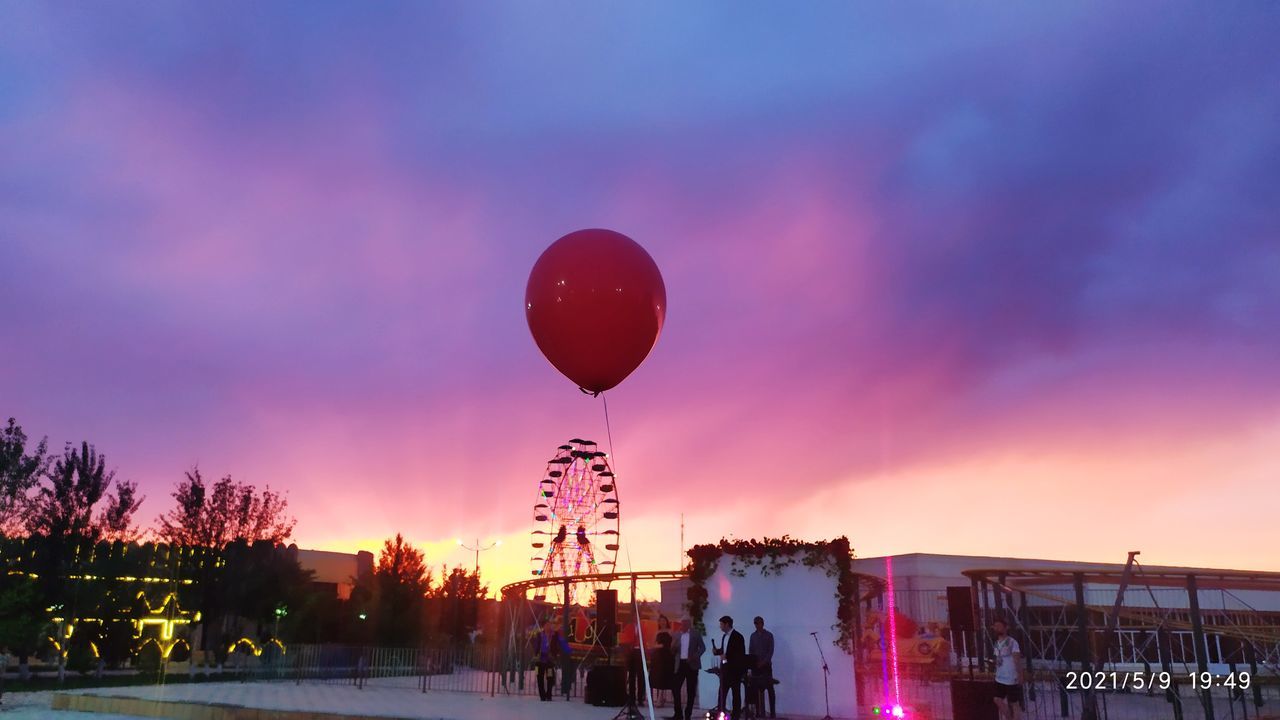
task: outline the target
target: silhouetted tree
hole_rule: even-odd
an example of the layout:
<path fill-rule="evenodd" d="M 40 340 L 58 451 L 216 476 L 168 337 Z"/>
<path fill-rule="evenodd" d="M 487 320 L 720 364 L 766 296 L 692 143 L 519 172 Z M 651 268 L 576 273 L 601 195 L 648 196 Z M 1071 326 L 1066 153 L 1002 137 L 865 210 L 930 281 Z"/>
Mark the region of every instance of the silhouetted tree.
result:
<path fill-rule="evenodd" d="M 421 642 L 425 601 L 431 587 L 431 575 L 425 564 L 424 554 L 398 534 L 393 539 L 385 541 L 374 574 L 374 598 L 378 644 L 394 646 L 415 646 Z"/>
<path fill-rule="evenodd" d="M 27 524 L 27 532 L 57 541 L 72 538 L 96 542 L 109 532 L 118 533 L 128 529 L 133 515 L 142 501 L 135 497 L 136 487 L 132 482 L 117 485 L 115 500 L 109 499 L 107 507 L 95 518 L 94 509 L 111 487 L 116 472 L 106 470 L 106 458 L 87 442 L 83 442 L 78 452 L 70 443 L 65 448 L 62 456 L 55 459 L 51 469 L 46 474 L 48 485 L 42 486 L 33 501 Z"/>
<path fill-rule="evenodd" d="M 238 540 L 250 543 L 263 540 L 279 544 L 290 538 L 296 520 L 287 514 L 287 498 L 267 487 L 259 491 L 253 484 L 235 482 L 228 475 L 208 486 L 197 467 L 186 473 L 173 492 L 177 507 L 159 517 L 156 533 L 165 542 L 178 545 L 217 548 Z"/>
<path fill-rule="evenodd" d="M 130 482 L 112 498 L 107 494 L 113 485 L 115 473 L 107 470 L 106 458 L 86 441 L 78 449 L 68 443 L 60 457 L 56 457 L 32 501 L 26 527 L 37 550 L 35 567 L 38 591 L 43 607 L 54 608 L 61 617 L 74 619 L 102 603 L 101 583 L 86 582 L 84 564 L 91 561 L 95 544 L 107 533 L 120 534 L 129 530 L 132 517 L 141 501 L 135 498 L 136 487 Z M 105 497 L 108 503 L 94 516 L 99 504 Z"/>
<path fill-rule="evenodd" d="M 442 582 L 433 590 L 432 596 L 439 608 L 438 629 L 455 643 L 461 643 L 469 638 L 470 633 L 478 628 L 478 603 L 488 595 L 488 587 L 482 583 L 478 570 L 469 570 L 461 565 L 450 569 L 446 566 L 442 571 Z"/>
<path fill-rule="evenodd" d="M 434 597 L 468 600 L 482 599 L 488 597 L 488 586 L 483 584 L 478 571 L 468 569 L 462 566 L 458 566 L 451 569 L 445 566 L 442 571 L 442 581 L 434 590 Z"/>
<path fill-rule="evenodd" d="M 28 672 L 28 657 L 36 651 L 39 641 L 48 625 L 47 613 L 35 582 L 24 575 L 5 573 L 0 579 L 0 646 L 7 646 L 19 660 L 19 674 L 25 680 Z"/>
<path fill-rule="evenodd" d="M 276 609 L 300 609 L 310 588 L 313 572 L 303 570 L 298 561 L 296 547 L 284 547 L 263 539 L 250 544 L 238 539 L 225 547 L 222 553 L 223 565 L 219 570 L 220 581 L 213 585 L 220 597 L 215 607 L 226 610 L 224 615 L 253 623 L 256 634 L 264 639 L 275 635 Z M 281 630 L 283 635 L 291 630 L 291 623 L 286 619 Z"/>
<path fill-rule="evenodd" d="M 160 516 L 155 532 L 159 539 L 172 545 L 213 549 L 227 558 L 227 564 L 208 563 L 201 566 L 196 581 L 199 607 L 204 617 L 200 627 L 202 649 L 217 648 L 232 617 L 244 617 L 258 622 L 262 603 L 285 602 L 281 593 L 273 593 L 255 600 L 241 590 L 249 585 L 239 570 L 257 565 L 255 572 L 271 562 L 260 551 L 251 554 L 250 548 L 273 547 L 290 537 L 295 521 L 287 512 L 287 499 L 268 488 L 259 491 L 253 484 L 236 482 L 228 475 L 209 485 L 197 467 L 193 467 L 176 486 L 172 494 L 176 504 L 174 508 Z M 300 571 L 295 557 L 285 566 L 270 570 L 291 579 Z M 284 584 L 292 587 L 297 584 L 291 581 Z"/>
<path fill-rule="evenodd" d="M 99 516 L 98 522 L 102 539 L 128 543 L 137 540 L 139 535 L 137 527 L 133 525 L 132 518 L 145 498 L 137 496 L 137 483 L 132 481 L 120 481 L 115 484 L 115 493 L 107 498 L 107 504 Z"/>
<path fill-rule="evenodd" d="M 37 485 L 47 468 L 49 460 L 47 456 L 47 439 L 41 439 L 30 453 L 27 449 L 27 437 L 21 426 L 17 424 L 15 418 L 9 418 L 6 426 L 0 430 L 0 534 L 13 535 L 23 531 L 23 518 L 27 514 L 29 501 L 28 492 Z"/>

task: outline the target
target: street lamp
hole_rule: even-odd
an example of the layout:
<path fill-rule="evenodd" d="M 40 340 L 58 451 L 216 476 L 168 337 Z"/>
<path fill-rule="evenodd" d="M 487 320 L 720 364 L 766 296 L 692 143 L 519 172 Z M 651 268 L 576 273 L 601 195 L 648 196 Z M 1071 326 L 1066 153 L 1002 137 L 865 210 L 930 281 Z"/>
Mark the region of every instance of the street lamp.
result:
<path fill-rule="evenodd" d="M 480 553 L 500 546 L 503 542 L 499 539 L 488 545 L 481 545 L 480 540 L 477 538 L 474 546 L 468 546 L 460 539 L 455 539 L 455 543 L 460 547 L 466 550 L 475 552 L 475 572 L 478 577 L 479 565 L 479 561 Z"/>
<path fill-rule="evenodd" d="M 279 641 L 279 626 L 281 618 L 286 617 L 288 611 L 286 606 L 282 604 L 276 607 L 275 612 L 275 626 L 274 635 L 276 640 Z"/>

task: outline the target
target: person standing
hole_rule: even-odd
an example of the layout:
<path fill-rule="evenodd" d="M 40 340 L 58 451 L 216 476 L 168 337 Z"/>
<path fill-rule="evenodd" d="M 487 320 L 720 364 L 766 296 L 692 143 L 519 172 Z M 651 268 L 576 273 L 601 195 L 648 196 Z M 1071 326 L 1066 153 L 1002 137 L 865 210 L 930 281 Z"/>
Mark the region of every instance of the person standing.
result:
<path fill-rule="evenodd" d="M 754 619 L 755 631 L 750 635 L 748 654 L 754 658 L 752 693 L 758 711 L 763 712 L 763 693 L 767 691 L 770 718 L 776 718 L 776 695 L 773 679 L 772 659 L 774 651 L 774 638 L 772 633 L 765 629 L 764 619 L 757 615 Z"/>
<path fill-rule="evenodd" d="M 569 654 L 569 650 L 566 640 L 548 623 L 543 625 L 541 632 L 536 637 L 535 663 L 537 670 L 537 683 L 540 701 L 551 701 L 555 685 L 555 670 L 560 658 Z"/>
<path fill-rule="evenodd" d="M 627 694 L 629 703 L 639 706 L 645 706 L 645 685 L 643 675 L 644 660 L 642 656 L 642 650 L 638 642 L 634 643 L 628 643 L 623 646 L 626 654 L 627 686 Z"/>
<path fill-rule="evenodd" d="M 724 711 L 726 698 L 732 692 L 732 720 L 738 720 L 741 715 L 741 687 L 746 669 L 746 645 L 744 636 L 733 627 L 733 618 L 727 615 L 720 618 L 720 627 L 722 631 L 721 645 L 717 647 L 713 639 L 712 646 L 713 654 L 720 656 L 720 686 L 718 694 L 718 708 Z"/>
<path fill-rule="evenodd" d="M 673 640 L 670 620 L 664 615 L 660 615 L 658 619 L 658 630 L 655 638 L 658 645 L 651 654 L 650 665 L 650 686 L 654 692 L 655 707 L 663 707 L 663 693 L 673 689 L 675 670 L 675 653 L 672 646 Z"/>
<path fill-rule="evenodd" d="M 686 616 L 683 621 L 685 629 L 680 635 L 675 647 L 676 652 L 675 677 L 673 690 L 675 714 L 668 720 L 691 720 L 698 684 L 698 674 L 701 669 L 701 657 L 705 652 L 705 642 L 694 627 L 690 618 Z M 687 686 L 686 702 L 682 707 L 681 698 L 681 685 Z"/>
<path fill-rule="evenodd" d="M 1023 697 L 1022 688 L 1025 679 L 1022 655 L 1017 641 L 1008 635 L 1008 628 L 1004 619 L 996 619 L 991 626 L 995 636 L 994 651 L 996 665 L 995 676 L 996 685 L 994 701 L 1003 720 L 1018 720 L 1023 709 Z"/>

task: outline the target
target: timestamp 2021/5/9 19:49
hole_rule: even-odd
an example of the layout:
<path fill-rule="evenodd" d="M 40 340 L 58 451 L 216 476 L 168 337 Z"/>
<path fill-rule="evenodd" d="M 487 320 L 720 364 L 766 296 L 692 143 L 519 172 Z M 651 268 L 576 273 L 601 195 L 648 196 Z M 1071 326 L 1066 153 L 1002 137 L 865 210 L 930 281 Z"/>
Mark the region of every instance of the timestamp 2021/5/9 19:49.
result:
<path fill-rule="evenodd" d="M 1250 686 L 1252 676 L 1247 672 L 1235 672 L 1220 674 L 1205 672 L 1196 672 L 1177 674 L 1165 671 L 1154 672 L 1080 671 L 1069 671 L 1062 676 L 1063 687 L 1069 691 L 1123 691 L 1168 690 L 1175 684 L 1188 684 L 1192 690 L 1205 690 L 1215 688 L 1225 688 L 1231 690 L 1244 690 Z"/>

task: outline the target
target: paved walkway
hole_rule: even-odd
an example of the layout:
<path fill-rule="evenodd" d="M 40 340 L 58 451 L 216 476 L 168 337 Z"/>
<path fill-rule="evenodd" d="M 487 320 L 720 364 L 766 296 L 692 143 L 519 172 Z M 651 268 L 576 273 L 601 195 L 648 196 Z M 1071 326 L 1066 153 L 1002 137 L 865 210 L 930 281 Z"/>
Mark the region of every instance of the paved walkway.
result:
<path fill-rule="evenodd" d="M 567 702 L 560 700 L 544 703 L 530 697 L 497 696 L 439 691 L 423 693 L 414 688 L 380 687 L 359 690 L 350 685 L 296 684 L 289 682 L 261 682 L 257 683 L 210 683 L 104 688 L 66 691 L 73 694 L 127 697 L 178 702 L 235 704 L 243 707 L 435 720 L 611 720 L 619 709 L 592 707 L 580 701 Z M 4 720 L 32 720 L 36 718 L 63 720 L 132 720 L 128 716 L 51 711 L 49 705 L 52 692 L 5 695 L 5 712 L 0 717 Z M 655 717 L 670 716 L 670 707 L 655 710 Z"/>

